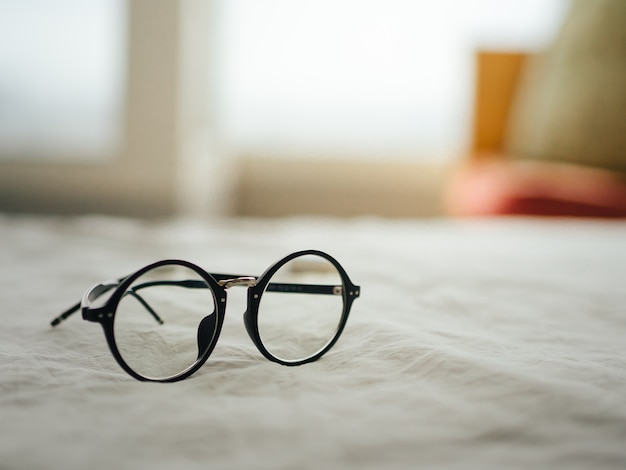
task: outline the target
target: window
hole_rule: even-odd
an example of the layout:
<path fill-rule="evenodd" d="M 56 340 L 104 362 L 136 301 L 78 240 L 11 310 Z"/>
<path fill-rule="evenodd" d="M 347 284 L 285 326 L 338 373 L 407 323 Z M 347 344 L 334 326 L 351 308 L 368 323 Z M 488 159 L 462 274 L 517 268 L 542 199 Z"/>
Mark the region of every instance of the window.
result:
<path fill-rule="evenodd" d="M 110 155 L 119 144 L 122 126 L 121 119 L 123 102 L 125 30 L 125 3 L 121 0 L 58 0 L 54 2 L 43 0 L 0 0 L 0 158 L 89 159 Z"/>

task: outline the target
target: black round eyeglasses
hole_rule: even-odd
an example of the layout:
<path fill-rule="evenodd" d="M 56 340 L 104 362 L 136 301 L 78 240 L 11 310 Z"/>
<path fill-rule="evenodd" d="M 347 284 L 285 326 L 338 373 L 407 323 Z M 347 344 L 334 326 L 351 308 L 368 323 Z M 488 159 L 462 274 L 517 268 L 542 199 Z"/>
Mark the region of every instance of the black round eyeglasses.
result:
<path fill-rule="evenodd" d="M 360 287 L 353 284 L 340 264 L 328 254 L 315 250 L 306 250 L 293 253 L 276 262 L 260 276 L 251 276 L 210 273 L 190 262 L 172 259 L 155 262 L 121 279 L 98 284 L 87 291 L 81 301 L 54 319 L 50 325 L 55 326 L 80 309 L 84 320 L 100 323 L 112 354 L 121 367 L 134 378 L 145 381 L 172 382 L 184 379 L 198 370 L 206 361 L 215 347 L 224 321 L 228 287 L 247 286 L 247 308 L 243 317 L 247 332 L 261 354 L 270 360 L 285 365 L 299 365 L 319 359 L 336 343 L 346 323 L 353 302 L 360 294 Z"/>

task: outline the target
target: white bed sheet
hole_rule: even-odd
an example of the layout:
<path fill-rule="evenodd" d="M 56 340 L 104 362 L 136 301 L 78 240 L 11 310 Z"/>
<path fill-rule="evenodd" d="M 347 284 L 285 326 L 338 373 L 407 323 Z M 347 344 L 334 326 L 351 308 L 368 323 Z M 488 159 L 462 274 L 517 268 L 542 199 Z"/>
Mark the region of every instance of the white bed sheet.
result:
<path fill-rule="evenodd" d="M 0 216 L 0 279 L 2 307 L 0 334 L 0 469 L 159 468 L 288 469 L 337 468 L 626 468 L 626 223 L 561 220 L 402 221 L 310 219 L 146 222 L 96 217 L 70 218 L 8 216 Z M 302 248 L 319 248 L 335 256 L 362 290 L 340 342 L 318 362 L 300 367 L 286 367 L 264 360 L 247 336 L 242 321 L 245 289 L 231 290 L 225 328 L 212 357 L 194 377 L 175 384 L 141 383 L 126 375 L 112 359 L 99 326 L 74 317 L 53 330 L 47 322 L 72 303 L 93 283 L 124 275 L 156 259 L 176 257 L 193 261 L 208 270 L 258 274 L 283 255 Z"/>

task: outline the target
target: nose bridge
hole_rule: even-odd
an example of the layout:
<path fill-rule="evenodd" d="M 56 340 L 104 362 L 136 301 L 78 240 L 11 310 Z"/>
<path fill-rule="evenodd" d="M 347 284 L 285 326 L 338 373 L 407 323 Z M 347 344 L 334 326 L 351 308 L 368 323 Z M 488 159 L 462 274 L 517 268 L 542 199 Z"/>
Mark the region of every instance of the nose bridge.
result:
<path fill-rule="evenodd" d="M 242 276 L 238 277 L 229 279 L 221 280 L 218 283 L 219 285 L 224 287 L 227 289 L 234 286 L 242 286 L 251 287 L 256 286 L 257 278 L 252 276 Z"/>

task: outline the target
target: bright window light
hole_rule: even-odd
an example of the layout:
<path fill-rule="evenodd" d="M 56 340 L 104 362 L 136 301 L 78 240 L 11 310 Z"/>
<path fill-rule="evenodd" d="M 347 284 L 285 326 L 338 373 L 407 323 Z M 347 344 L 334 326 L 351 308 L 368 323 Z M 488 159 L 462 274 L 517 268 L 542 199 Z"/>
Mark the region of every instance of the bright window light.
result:
<path fill-rule="evenodd" d="M 110 154 L 119 143 L 121 132 L 121 111 L 123 104 L 123 89 L 125 33 L 125 3 L 121 0 L 58 0 L 51 2 L 44 0 L 0 0 L 0 158 L 42 158 L 51 159 L 92 158 Z"/>
<path fill-rule="evenodd" d="M 469 139 L 473 84 L 473 52 L 480 47 L 535 50 L 544 46 L 553 38 L 566 9 L 566 0 L 327 0 L 305 1 L 281 0 L 221 0 L 219 4 L 217 78 L 216 88 L 218 121 L 222 138 L 233 151 L 265 154 L 276 152 L 289 155 L 374 156 L 450 159 L 465 149 Z"/>

